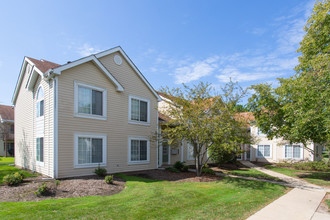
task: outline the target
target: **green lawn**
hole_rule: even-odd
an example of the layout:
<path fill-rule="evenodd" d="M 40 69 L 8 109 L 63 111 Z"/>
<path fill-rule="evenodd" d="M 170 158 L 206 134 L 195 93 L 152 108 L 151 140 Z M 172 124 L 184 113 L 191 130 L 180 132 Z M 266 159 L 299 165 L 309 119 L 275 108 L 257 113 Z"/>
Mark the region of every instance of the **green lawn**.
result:
<path fill-rule="evenodd" d="M 9 166 L 9 164 L 14 164 L 14 158 L 12 157 L 0 157 L 0 184 L 4 183 L 3 182 L 3 177 L 6 175 L 20 171 L 24 174 L 25 177 L 35 176 L 38 174 L 33 174 L 30 172 L 26 171 L 22 171 L 19 169 L 15 167 Z"/>
<path fill-rule="evenodd" d="M 253 169 L 238 169 L 240 170 L 224 171 L 224 173 L 229 174 L 240 176 L 252 177 L 260 179 L 264 179 L 278 181 L 282 181 L 279 178 L 271 176 L 260 171 Z"/>
<path fill-rule="evenodd" d="M 301 178 L 313 184 L 315 184 L 323 186 L 330 186 L 330 174 L 329 172 L 313 171 L 295 170 L 296 169 L 285 168 L 275 167 L 270 165 L 266 165 L 266 168 L 289 176 Z"/>
<path fill-rule="evenodd" d="M 95 196 L 76 198 L 60 199 L 56 200 L 52 199 L 38 202 L 6 202 L 0 203 L 0 219 L 72 219 L 76 218 L 87 219 L 220 219 L 245 219 L 250 215 L 257 211 L 286 192 L 287 188 L 283 186 L 269 183 L 232 178 L 227 177 L 222 180 L 214 182 L 179 182 L 157 181 L 136 177 L 122 175 L 118 175 L 127 181 L 126 187 L 121 193 L 110 196 Z"/>

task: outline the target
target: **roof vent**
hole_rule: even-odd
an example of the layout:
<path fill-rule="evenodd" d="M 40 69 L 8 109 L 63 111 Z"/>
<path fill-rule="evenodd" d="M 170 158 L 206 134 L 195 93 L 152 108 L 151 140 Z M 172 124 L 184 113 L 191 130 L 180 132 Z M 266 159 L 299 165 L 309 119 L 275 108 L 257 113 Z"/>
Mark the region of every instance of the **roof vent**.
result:
<path fill-rule="evenodd" d="M 67 61 L 67 64 L 71 63 L 71 61 Z"/>

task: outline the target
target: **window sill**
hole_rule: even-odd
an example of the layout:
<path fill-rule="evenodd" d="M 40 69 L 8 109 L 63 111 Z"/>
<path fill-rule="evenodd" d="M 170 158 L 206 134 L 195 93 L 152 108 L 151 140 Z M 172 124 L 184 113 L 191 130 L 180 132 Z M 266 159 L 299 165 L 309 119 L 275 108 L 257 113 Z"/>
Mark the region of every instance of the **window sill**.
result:
<path fill-rule="evenodd" d="M 76 164 L 75 163 L 74 168 L 93 168 L 102 167 L 106 167 L 106 164 L 104 163 L 96 163 L 94 164 L 78 164 L 80 165 Z"/>
<path fill-rule="evenodd" d="M 148 164 L 151 162 L 149 161 L 130 161 L 129 160 L 128 165 L 135 165 Z"/>
<path fill-rule="evenodd" d="M 74 117 L 83 118 L 91 119 L 102 120 L 107 120 L 107 117 L 105 116 L 89 115 L 87 114 L 81 114 L 78 113 L 74 114 Z"/>
<path fill-rule="evenodd" d="M 150 126 L 150 122 L 146 122 L 132 121 L 131 120 L 127 123 L 132 124 L 141 125 L 146 126 Z"/>
<path fill-rule="evenodd" d="M 263 156 L 256 156 L 256 158 L 260 159 L 264 159 L 262 158 L 267 159 L 273 159 L 273 157 L 271 156 L 267 157 Z"/>

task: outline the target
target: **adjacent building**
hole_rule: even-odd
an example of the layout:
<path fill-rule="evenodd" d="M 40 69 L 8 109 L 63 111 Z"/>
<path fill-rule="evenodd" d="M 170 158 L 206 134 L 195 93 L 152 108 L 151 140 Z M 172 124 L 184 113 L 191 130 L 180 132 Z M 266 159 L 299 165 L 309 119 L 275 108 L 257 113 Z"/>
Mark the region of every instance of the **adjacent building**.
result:
<path fill-rule="evenodd" d="M 3 157 L 13 157 L 14 155 L 14 108 L 11 106 L 4 105 L 0 105 L 0 156 Z"/>

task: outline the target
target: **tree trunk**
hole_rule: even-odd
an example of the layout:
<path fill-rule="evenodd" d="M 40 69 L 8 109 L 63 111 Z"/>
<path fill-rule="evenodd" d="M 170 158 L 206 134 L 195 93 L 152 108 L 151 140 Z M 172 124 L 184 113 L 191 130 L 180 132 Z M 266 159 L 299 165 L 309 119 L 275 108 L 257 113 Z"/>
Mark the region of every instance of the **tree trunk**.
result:
<path fill-rule="evenodd" d="M 195 158 L 196 170 L 196 174 L 199 178 L 202 174 L 202 165 L 200 159 L 200 158 L 197 154 Z"/>

